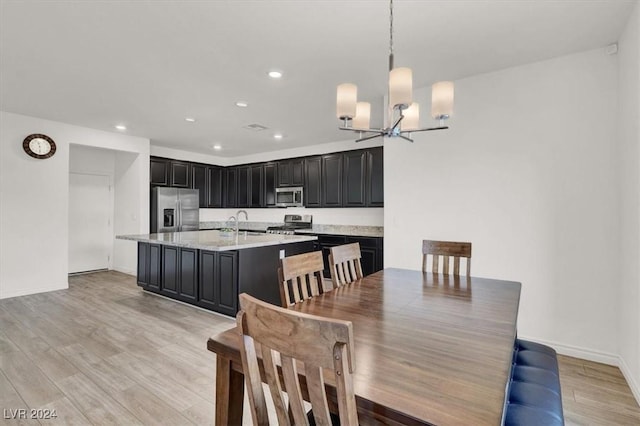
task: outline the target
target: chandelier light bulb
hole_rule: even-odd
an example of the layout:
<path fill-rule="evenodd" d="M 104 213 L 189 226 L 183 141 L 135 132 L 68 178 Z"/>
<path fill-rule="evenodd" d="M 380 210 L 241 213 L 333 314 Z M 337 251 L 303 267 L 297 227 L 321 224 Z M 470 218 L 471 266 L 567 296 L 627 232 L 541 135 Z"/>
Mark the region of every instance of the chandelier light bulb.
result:
<path fill-rule="evenodd" d="M 356 114 L 357 92 L 357 86 L 350 83 L 339 84 L 337 88 L 337 117 L 342 120 L 347 119 L 352 119 Z"/>
<path fill-rule="evenodd" d="M 369 129 L 370 125 L 370 115 L 371 107 L 370 103 L 366 102 L 357 102 L 356 107 L 356 113 L 353 119 L 352 127 L 355 129 Z"/>
<path fill-rule="evenodd" d="M 401 131 L 407 131 L 416 130 L 420 128 L 419 123 L 419 104 L 414 102 L 408 108 L 403 111 L 404 117 L 400 124 Z"/>
<path fill-rule="evenodd" d="M 403 109 L 409 106 L 412 102 L 412 70 L 409 68 L 401 67 L 392 69 L 389 74 L 389 105 L 392 107 L 399 107 Z"/>
<path fill-rule="evenodd" d="M 436 119 L 445 119 L 450 117 L 453 113 L 454 91 L 454 83 L 450 81 L 441 81 L 432 85 L 432 117 Z"/>

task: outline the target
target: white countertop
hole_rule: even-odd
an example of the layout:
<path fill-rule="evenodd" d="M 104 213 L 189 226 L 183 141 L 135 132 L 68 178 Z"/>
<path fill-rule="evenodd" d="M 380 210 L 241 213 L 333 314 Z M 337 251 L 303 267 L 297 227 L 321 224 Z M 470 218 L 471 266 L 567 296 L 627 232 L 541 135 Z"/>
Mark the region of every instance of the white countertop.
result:
<path fill-rule="evenodd" d="M 129 235 L 121 235 L 116 237 L 116 239 L 137 241 L 191 248 L 215 251 L 239 250 L 249 248 L 295 243 L 316 240 L 316 236 L 289 235 L 271 234 L 256 234 L 240 232 L 236 238 L 234 233 L 229 234 L 214 230 L 208 230 L 206 231 L 191 231 L 153 234 Z"/>

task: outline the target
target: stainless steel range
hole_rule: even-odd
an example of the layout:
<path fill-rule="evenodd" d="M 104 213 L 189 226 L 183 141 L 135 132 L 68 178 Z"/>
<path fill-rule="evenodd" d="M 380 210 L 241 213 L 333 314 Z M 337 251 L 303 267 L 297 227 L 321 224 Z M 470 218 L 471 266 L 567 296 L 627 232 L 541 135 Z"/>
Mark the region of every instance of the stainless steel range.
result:
<path fill-rule="evenodd" d="M 266 232 L 272 234 L 278 234 L 293 235 L 296 230 L 305 229 L 312 229 L 312 215 L 285 215 L 284 220 L 284 225 L 280 226 L 273 226 L 267 228 Z"/>

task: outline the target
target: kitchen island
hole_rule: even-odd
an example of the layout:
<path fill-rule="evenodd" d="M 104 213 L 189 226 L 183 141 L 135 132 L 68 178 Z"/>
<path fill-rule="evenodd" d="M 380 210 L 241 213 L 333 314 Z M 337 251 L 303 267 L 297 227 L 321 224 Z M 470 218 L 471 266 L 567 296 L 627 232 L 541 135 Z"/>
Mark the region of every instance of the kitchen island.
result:
<path fill-rule="evenodd" d="M 146 290 L 234 317 L 238 310 L 238 294 L 245 292 L 269 303 L 280 305 L 280 297 L 277 271 L 280 257 L 313 251 L 315 236 L 265 234 L 248 232 L 232 233 L 211 230 L 137 235 L 123 235 L 116 238 L 138 242 L 137 283 Z"/>

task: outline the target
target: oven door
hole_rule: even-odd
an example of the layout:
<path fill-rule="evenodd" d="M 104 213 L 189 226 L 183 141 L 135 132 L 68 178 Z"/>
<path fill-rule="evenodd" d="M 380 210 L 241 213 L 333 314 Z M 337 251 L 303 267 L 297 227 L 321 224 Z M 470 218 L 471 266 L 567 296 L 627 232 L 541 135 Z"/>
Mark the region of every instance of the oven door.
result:
<path fill-rule="evenodd" d="M 276 188 L 276 206 L 281 207 L 303 207 L 303 187 L 288 187 L 286 188 Z"/>

